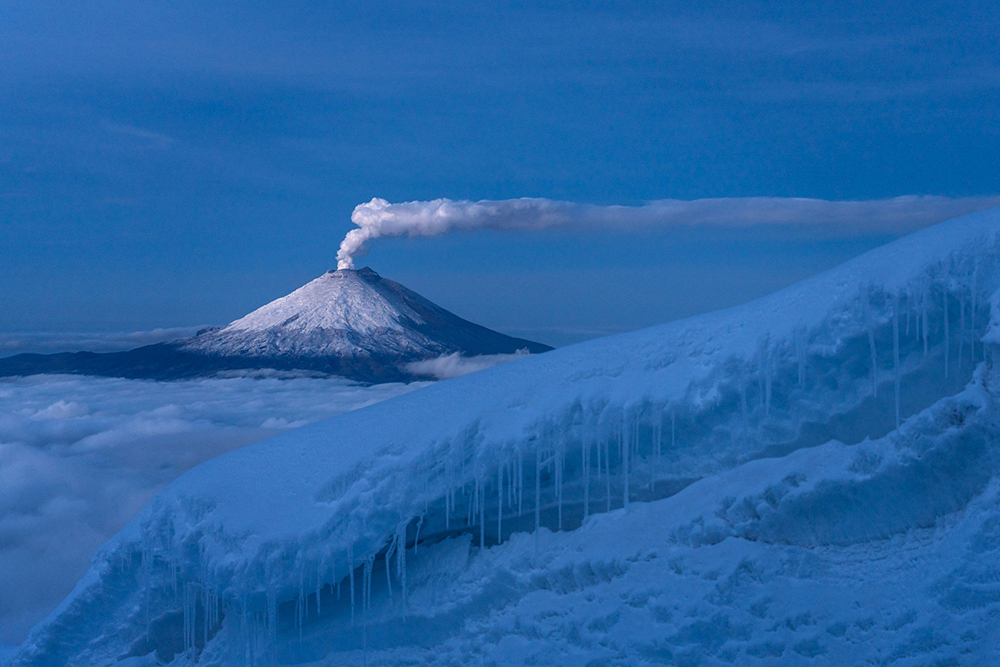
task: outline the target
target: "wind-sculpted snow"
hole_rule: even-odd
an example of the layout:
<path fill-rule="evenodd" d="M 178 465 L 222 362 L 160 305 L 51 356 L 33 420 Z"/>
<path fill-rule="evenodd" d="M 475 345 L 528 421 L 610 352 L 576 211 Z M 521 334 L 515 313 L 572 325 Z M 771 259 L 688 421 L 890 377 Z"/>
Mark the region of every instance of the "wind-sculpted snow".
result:
<path fill-rule="evenodd" d="M 998 656 L 994 614 L 1000 613 L 997 455 L 1000 451 L 995 361 L 1000 279 L 1000 213 L 990 210 L 927 229 L 781 292 L 738 308 L 521 359 L 285 434 L 207 462 L 178 479 L 98 554 L 90 573 L 49 620 L 36 628 L 14 665 L 104 665 L 128 655 L 133 664 L 299 664 L 508 663 L 707 664 L 763 662 L 849 664 L 867 661 L 921 664 L 970 652 L 986 662 Z"/>

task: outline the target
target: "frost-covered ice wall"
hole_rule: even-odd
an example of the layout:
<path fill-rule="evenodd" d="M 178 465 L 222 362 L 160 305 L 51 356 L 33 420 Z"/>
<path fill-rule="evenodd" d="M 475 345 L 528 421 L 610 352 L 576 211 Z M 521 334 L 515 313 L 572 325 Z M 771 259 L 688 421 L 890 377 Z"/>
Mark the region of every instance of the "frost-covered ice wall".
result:
<path fill-rule="evenodd" d="M 1000 285 L 1000 215 L 989 210 L 925 230 L 764 299 L 730 310 L 567 348 L 443 383 L 240 450 L 208 462 L 177 480 L 99 554 L 89 575 L 25 646 L 15 665 L 111 664 L 121 656 L 167 660 L 179 655 L 209 664 L 303 663 L 323 656 L 317 646 L 366 646 L 373 615 L 403 621 L 411 611 L 412 564 L 463 539 L 485 550 L 529 534 L 536 543 L 552 531 L 575 529 L 591 515 L 672 496 L 723 472 L 837 441 L 851 445 L 891 434 L 910 416 L 963 389 L 996 344 L 997 290 Z M 788 539 L 809 547 L 889 538 L 904 527 L 890 521 L 873 521 L 845 530 L 785 531 Z M 709 519 L 672 533 L 689 545 L 716 544 L 729 533 Z M 289 648 L 302 633 L 315 637 L 312 650 Z"/>

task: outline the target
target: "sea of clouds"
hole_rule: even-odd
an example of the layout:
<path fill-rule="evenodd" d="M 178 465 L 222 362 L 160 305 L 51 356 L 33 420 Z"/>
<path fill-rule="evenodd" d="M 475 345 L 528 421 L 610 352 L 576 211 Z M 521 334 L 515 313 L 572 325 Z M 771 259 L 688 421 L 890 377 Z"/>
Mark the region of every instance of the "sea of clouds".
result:
<path fill-rule="evenodd" d="M 20 644 L 31 627 L 52 611 L 85 572 L 96 549 L 123 526 L 155 494 L 184 471 L 212 457 L 298 426 L 384 400 L 417 388 L 421 383 L 362 386 L 338 379 L 258 377 L 235 377 L 173 382 L 158 382 L 74 376 L 36 376 L 0 380 L 0 592 L 0 644 Z"/>

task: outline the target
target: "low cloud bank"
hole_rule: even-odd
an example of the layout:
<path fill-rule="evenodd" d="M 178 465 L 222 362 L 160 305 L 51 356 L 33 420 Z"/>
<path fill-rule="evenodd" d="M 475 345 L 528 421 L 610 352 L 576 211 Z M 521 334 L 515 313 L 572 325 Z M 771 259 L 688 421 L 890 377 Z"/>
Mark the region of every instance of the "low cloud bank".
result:
<path fill-rule="evenodd" d="M 527 356 L 531 354 L 525 350 L 513 354 L 497 355 L 483 355 L 471 357 L 464 357 L 458 352 L 431 359 L 413 362 L 406 365 L 406 370 L 415 375 L 440 380 L 454 378 Z"/>
<path fill-rule="evenodd" d="M 147 345 L 175 340 L 192 336 L 204 327 L 175 327 L 133 332 L 88 333 L 78 332 L 46 332 L 0 333 L 0 357 L 24 353 L 50 353 L 83 351 L 100 352 L 110 352 L 128 350 Z"/>
<path fill-rule="evenodd" d="M 0 643 L 20 643 L 30 628 L 47 615 L 63 598 L 85 572 L 95 549 L 121 528 L 151 497 L 184 471 L 212 457 L 277 433 L 402 394 L 421 385 L 387 384 L 363 387 L 338 379 L 253 379 L 247 378 L 209 379 L 171 383 L 73 376 L 38 376 L 0 381 L 0 592 Z"/>
<path fill-rule="evenodd" d="M 833 201 L 803 198 L 750 197 L 689 200 L 656 200 L 641 206 L 604 206 L 538 198 L 475 201 L 442 199 L 395 203 L 377 197 L 355 208 L 350 219 L 358 227 L 347 233 L 338 251 L 338 269 L 354 269 L 354 259 L 366 253 L 370 242 L 379 238 L 405 236 L 436 236 L 452 232 L 481 229 L 530 231 L 554 228 L 587 229 L 601 228 L 620 230 L 623 234 L 645 228 L 713 226 L 740 228 L 760 226 L 787 226 L 804 228 L 820 235 L 901 234 L 982 209 L 1000 206 L 1000 196 L 955 198 L 935 196 L 905 196 L 890 199 L 859 201 Z"/>

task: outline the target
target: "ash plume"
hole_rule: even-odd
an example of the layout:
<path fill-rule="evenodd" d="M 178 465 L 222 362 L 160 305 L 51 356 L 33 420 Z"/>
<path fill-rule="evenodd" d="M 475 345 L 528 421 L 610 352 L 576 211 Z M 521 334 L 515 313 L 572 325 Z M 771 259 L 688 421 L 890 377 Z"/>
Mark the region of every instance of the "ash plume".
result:
<path fill-rule="evenodd" d="M 801 198 L 756 197 L 685 200 L 657 200 L 638 206 L 605 206 L 539 198 L 476 201 L 441 199 L 395 203 L 377 197 L 355 208 L 350 219 L 357 227 L 346 234 L 338 252 L 338 269 L 353 269 L 355 258 L 365 254 L 371 241 L 381 238 L 405 236 L 437 236 L 452 232 L 482 229 L 503 230 L 539 230 L 552 228 L 613 229 L 625 232 L 653 228 L 706 226 L 740 228 L 763 226 L 804 228 L 821 237 L 881 234 L 904 234 L 957 216 L 1000 205 L 1000 197 L 979 197 L 903 196 L 889 199 L 842 201 Z"/>

